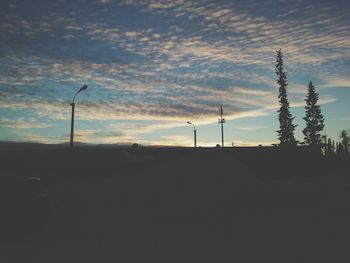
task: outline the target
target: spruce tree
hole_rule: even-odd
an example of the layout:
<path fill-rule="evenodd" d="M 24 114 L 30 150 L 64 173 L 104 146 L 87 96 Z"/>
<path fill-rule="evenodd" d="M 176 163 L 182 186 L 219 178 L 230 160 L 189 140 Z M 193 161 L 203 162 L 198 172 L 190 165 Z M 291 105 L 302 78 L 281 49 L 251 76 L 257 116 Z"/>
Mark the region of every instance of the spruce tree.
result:
<path fill-rule="evenodd" d="M 346 156 L 349 152 L 350 141 L 350 137 L 347 131 L 346 130 L 342 130 L 340 134 L 341 144 L 344 154 L 346 154 Z"/>
<path fill-rule="evenodd" d="M 328 138 L 327 143 L 325 154 L 327 156 L 333 156 L 332 141 L 330 138 Z"/>
<path fill-rule="evenodd" d="M 284 71 L 283 64 L 283 55 L 280 48 L 280 50 L 276 51 L 277 55 L 275 72 L 277 75 L 277 82 L 279 86 L 279 93 L 278 97 L 279 99 L 280 109 L 278 110 L 279 116 L 280 129 L 277 131 L 278 135 L 278 139 L 280 140 L 280 146 L 295 146 L 297 143 L 294 136 L 294 130 L 297 125 L 293 125 L 293 118 L 289 110 L 290 109 L 289 102 L 287 96 L 287 87 L 288 85 L 286 75 Z"/>
<path fill-rule="evenodd" d="M 322 114 L 321 115 L 321 110 L 319 105 L 317 105 L 319 94 L 315 91 L 315 87 L 310 80 L 308 87 L 308 92 L 305 100 L 306 102 L 305 111 L 306 109 L 306 116 L 302 119 L 304 119 L 306 123 L 306 127 L 303 131 L 305 143 L 309 145 L 313 149 L 320 149 L 322 144 L 322 140 L 320 132 L 324 129 L 324 118 Z"/>

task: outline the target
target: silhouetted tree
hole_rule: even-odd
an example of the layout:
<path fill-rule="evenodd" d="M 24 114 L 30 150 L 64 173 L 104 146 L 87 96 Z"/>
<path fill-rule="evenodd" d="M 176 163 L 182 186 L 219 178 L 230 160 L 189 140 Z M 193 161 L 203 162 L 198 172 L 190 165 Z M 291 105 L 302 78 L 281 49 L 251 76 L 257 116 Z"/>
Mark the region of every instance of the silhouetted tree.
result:
<path fill-rule="evenodd" d="M 295 146 L 297 143 L 294 136 L 294 130 L 297 125 L 293 125 L 293 118 L 289 110 L 290 106 L 289 107 L 289 102 L 287 96 L 287 90 L 288 82 L 287 84 L 286 74 L 283 67 L 283 55 L 280 48 L 280 50 L 276 51 L 277 55 L 275 72 L 277 75 L 277 82 L 279 86 L 279 95 L 278 95 L 280 107 L 278 111 L 279 115 L 280 128 L 277 132 L 278 134 L 278 138 L 280 141 L 280 146 Z"/>
<path fill-rule="evenodd" d="M 342 146 L 338 141 L 336 144 L 336 155 L 338 156 L 342 154 Z"/>
<path fill-rule="evenodd" d="M 334 155 L 334 151 L 332 141 L 329 137 L 328 139 L 326 149 L 325 155 L 327 156 L 331 156 L 330 157 Z"/>
<path fill-rule="evenodd" d="M 315 87 L 310 80 L 308 88 L 308 92 L 305 100 L 306 102 L 305 111 L 306 109 L 306 116 L 303 118 L 306 122 L 306 126 L 303 131 L 305 143 L 309 145 L 314 149 L 320 149 L 322 144 L 322 140 L 320 132 L 324 129 L 324 117 L 321 113 L 320 107 L 317 103 L 319 94 L 315 91 Z"/>
<path fill-rule="evenodd" d="M 132 149 L 136 149 L 139 148 L 139 144 L 137 143 L 133 143 L 131 147 Z"/>
<path fill-rule="evenodd" d="M 321 142 L 321 147 L 322 145 L 324 149 L 324 153 L 326 153 L 327 149 L 327 135 L 325 134 L 320 137 L 322 137 Z M 323 138 L 323 142 L 322 144 L 322 140 Z"/>
<path fill-rule="evenodd" d="M 342 130 L 340 134 L 341 144 L 344 154 L 346 154 L 346 156 L 349 152 L 349 146 L 350 140 L 349 136 L 350 137 L 347 131 L 346 130 Z"/>

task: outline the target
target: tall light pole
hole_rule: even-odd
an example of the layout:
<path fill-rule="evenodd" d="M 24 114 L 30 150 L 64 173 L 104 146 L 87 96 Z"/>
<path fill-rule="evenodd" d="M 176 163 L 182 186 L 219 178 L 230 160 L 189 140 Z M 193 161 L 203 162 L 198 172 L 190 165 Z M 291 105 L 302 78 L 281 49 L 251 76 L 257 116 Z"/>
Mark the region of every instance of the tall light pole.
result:
<path fill-rule="evenodd" d="M 197 142 L 196 133 L 196 129 L 195 125 L 188 121 L 187 124 L 188 122 L 188 124 L 193 126 L 194 138 L 194 147 L 197 147 Z"/>
<path fill-rule="evenodd" d="M 70 104 L 72 107 L 71 124 L 70 142 L 70 148 L 73 148 L 74 132 L 74 118 L 75 102 L 75 98 L 79 92 L 80 93 L 82 91 L 87 89 L 87 85 L 82 86 L 77 92 L 76 92 L 74 96 L 71 104 Z"/>
<path fill-rule="evenodd" d="M 225 123 L 225 119 L 223 117 L 223 109 L 222 104 L 219 109 L 219 111 L 220 117 L 218 122 L 219 122 L 220 125 L 221 123 L 221 131 L 222 143 L 222 147 L 224 147 L 224 137 L 223 124 Z"/>

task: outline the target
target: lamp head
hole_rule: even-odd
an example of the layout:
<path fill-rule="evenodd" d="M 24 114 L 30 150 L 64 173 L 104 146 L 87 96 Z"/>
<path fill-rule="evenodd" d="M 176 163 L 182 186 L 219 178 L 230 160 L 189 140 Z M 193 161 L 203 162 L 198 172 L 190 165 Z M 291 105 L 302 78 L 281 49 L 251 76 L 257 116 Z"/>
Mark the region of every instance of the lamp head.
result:
<path fill-rule="evenodd" d="M 192 125 L 192 123 L 188 121 L 187 123 L 191 125 Z"/>
<path fill-rule="evenodd" d="M 79 92 L 80 93 L 82 91 L 86 90 L 87 89 L 87 85 L 83 85 L 75 94 L 73 98 L 73 104 L 75 99 L 75 98 Z"/>
<path fill-rule="evenodd" d="M 87 85 L 83 85 L 80 89 L 79 92 L 87 89 Z"/>

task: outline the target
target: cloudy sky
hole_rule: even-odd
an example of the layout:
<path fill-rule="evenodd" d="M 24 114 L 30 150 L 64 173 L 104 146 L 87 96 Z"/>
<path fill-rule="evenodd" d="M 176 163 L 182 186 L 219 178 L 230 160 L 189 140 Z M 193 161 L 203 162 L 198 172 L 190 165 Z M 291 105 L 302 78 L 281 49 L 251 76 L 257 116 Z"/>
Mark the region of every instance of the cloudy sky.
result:
<path fill-rule="evenodd" d="M 4 0 L 0 5 L 0 140 L 60 143 L 69 141 L 71 100 L 75 92 L 85 83 L 89 88 L 76 97 L 76 140 L 94 143 L 131 143 L 191 146 L 193 138 L 192 128 L 185 122 L 190 121 L 196 124 L 198 131 L 198 145 L 212 146 L 221 141 L 218 120 L 218 107 L 222 103 L 225 114 L 225 145 L 246 145 L 269 144 L 276 142 L 278 123 L 276 111 L 278 107 L 276 77 L 274 71 L 276 50 L 281 48 L 284 54 L 288 81 L 288 94 L 297 126 L 296 138 L 302 140 L 304 100 L 308 83 L 311 79 L 320 95 L 321 108 L 326 120 L 326 134 L 337 140 L 340 129 L 350 129 L 350 1 L 332 0 L 264 0 L 260 1 L 238 0 L 216 1 L 156 0 L 74 0 L 57 0 L 53 1 L 35 0 Z"/>

